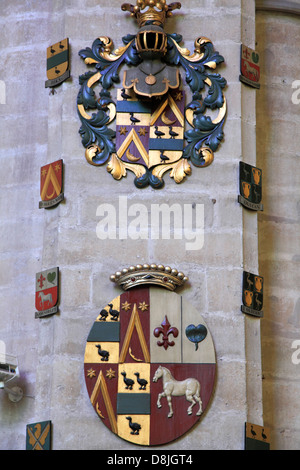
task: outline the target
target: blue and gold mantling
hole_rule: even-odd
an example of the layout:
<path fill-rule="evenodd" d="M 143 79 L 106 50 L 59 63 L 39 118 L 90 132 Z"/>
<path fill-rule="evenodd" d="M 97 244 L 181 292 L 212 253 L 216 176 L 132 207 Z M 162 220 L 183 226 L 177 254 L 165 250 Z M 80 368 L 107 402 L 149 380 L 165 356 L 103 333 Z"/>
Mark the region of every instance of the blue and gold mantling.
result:
<path fill-rule="evenodd" d="M 95 68 L 80 76 L 79 81 L 81 86 L 77 99 L 78 114 L 82 124 L 79 132 L 82 138 L 82 143 L 86 150 L 85 155 L 88 162 L 96 167 L 107 163 L 107 169 L 115 179 L 119 180 L 126 176 L 128 170 L 135 174 L 135 185 L 140 188 L 146 187 L 161 188 L 164 184 L 163 175 L 168 171 L 176 183 L 181 183 L 191 172 L 190 162 L 197 167 L 205 167 L 211 164 L 214 159 L 214 154 L 223 139 L 223 128 L 227 111 L 226 100 L 223 92 L 227 81 L 219 74 L 213 71 L 225 60 L 214 48 L 209 38 L 201 37 L 196 40 L 194 53 L 180 46 L 182 35 L 165 33 L 163 27 L 165 16 L 170 16 L 172 10 L 182 7 L 178 2 L 167 6 L 165 0 L 161 1 L 161 11 L 152 7 L 151 0 L 143 0 L 143 14 L 139 13 L 139 7 L 127 4 L 122 5 L 122 9 L 130 11 L 132 16 L 136 16 L 141 27 L 137 34 L 123 37 L 123 46 L 113 51 L 113 43 L 109 37 L 98 37 L 91 47 L 78 52 L 86 64 Z M 147 156 L 138 144 L 135 148 L 135 158 L 128 159 L 125 152 L 120 152 L 120 141 L 118 131 L 136 136 L 141 127 L 135 128 L 136 123 L 152 133 L 150 140 L 150 147 L 146 148 Z M 182 130 L 182 143 L 173 140 L 159 139 L 153 134 L 154 122 L 151 118 L 157 109 L 167 110 L 167 104 L 171 110 L 160 125 L 165 125 L 172 128 L 172 124 L 179 119 Z M 170 105 L 179 94 L 184 92 L 179 71 L 180 67 L 185 73 L 185 80 L 192 94 L 192 100 L 184 107 L 181 121 Z M 117 103 L 112 97 L 111 89 L 119 83 Z M 119 73 L 123 65 L 128 66 L 121 80 Z M 141 122 L 134 110 L 143 109 Z M 154 150 L 161 153 L 162 159 L 153 158 Z M 118 117 L 114 130 L 108 126 Z M 151 121 L 144 122 L 145 117 L 144 113 L 149 114 Z M 94 90 L 96 85 L 100 86 L 100 91 L 97 96 Z M 130 125 L 121 125 L 132 117 Z M 132 147 L 129 147 L 127 155 L 132 155 Z M 166 128 L 157 128 L 166 134 Z M 133 147 L 139 139 L 133 139 Z M 184 124 L 190 128 L 184 131 Z M 173 147 L 177 154 L 172 154 Z"/>

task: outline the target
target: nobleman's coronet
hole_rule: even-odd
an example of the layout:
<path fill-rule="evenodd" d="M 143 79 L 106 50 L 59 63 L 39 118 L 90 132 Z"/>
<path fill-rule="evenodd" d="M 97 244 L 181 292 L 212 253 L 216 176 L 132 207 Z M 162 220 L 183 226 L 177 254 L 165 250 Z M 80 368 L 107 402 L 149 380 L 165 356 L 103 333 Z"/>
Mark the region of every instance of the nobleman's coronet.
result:
<path fill-rule="evenodd" d="M 126 3 L 122 4 L 122 10 L 131 12 L 131 16 L 136 18 L 140 28 L 150 23 L 162 26 L 164 25 L 166 18 L 171 16 L 173 10 L 181 8 L 181 2 L 174 2 L 167 6 L 166 0 L 137 0 L 136 6 Z"/>
<path fill-rule="evenodd" d="M 158 285 L 172 291 L 181 286 L 188 281 L 188 277 L 184 275 L 184 273 L 178 271 L 176 268 L 166 267 L 162 265 L 152 264 L 138 264 L 138 265 L 125 268 L 121 271 L 118 271 L 110 277 L 111 281 L 117 283 L 124 291 L 143 284 L 150 285 Z"/>

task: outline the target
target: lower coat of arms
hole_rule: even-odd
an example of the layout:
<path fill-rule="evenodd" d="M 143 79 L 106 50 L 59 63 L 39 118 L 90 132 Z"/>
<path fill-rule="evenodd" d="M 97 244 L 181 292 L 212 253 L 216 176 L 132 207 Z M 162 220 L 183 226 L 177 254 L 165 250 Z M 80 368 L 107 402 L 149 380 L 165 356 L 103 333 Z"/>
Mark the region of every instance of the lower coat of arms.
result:
<path fill-rule="evenodd" d="M 100 312 L 91 329 L 86 344 L 84 367 L 86 386 L 92 404 L 101 421 L 116 435 L 132 443 L 147 446 L 166 444 L 183 435 L 197 423 L 208 404 L 213 391 L 216 369 L 216 362 L 213 341 L 207 326 L 200 314 L 179 295 L 171 291 L 178 282 L 178 276 L 168 268 L 160 270 L 146 266 L 131 268 L 130 275 L 123 285 L 126 291 L 106 305 Z M 164 285 L 168 289 L 163 289 L 158 285 Z"/>

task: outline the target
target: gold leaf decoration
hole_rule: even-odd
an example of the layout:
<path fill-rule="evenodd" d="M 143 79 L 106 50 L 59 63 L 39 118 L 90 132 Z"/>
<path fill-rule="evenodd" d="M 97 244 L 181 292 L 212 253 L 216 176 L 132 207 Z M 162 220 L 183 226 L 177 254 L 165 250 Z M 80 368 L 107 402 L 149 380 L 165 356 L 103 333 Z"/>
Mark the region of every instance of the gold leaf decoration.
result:
<path fill-rule="evenodd" d="M 119 180 L 127 174 L 125 164 L 118 158 L 116 154 L 112 154 L 111 159 L 108 164 L 107 167 L 107 171 L 111 173 L 114 179 Z"/>
<path fill-rule="evenodd" d="M 191 167 L 190 165 L 185 158 L 182 158 L 176 165 L 173 169 L 170 174 L 170 177 L 174 178 L 175 183 L 180 183 L 184 180 L 186 176 L 191 174 Z"/>

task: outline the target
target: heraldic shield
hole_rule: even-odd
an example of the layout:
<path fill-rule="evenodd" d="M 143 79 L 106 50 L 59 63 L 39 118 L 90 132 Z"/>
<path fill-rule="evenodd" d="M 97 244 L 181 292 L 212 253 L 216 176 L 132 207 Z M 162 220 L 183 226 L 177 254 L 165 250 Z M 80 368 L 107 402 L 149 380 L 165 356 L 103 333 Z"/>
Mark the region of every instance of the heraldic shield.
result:
<path fill-rule="evenodd" d="M 244 206 L 252 210 L 261 211 L 263 210 L 262 197 L 262 170 L 244 162 L 240 162 L 240 195 L 238 198 L 239 202 Z"/>
<path fill-rule="evenodd" d="M 48 208 L 53 207 L 59 204 L 64 198 L 64 194 L 62 189 L 63 185 L 63 159 L 59 160 L 41 167 L 40 180 L 40 192 L 41 200 L 39 203 L 39 208 Z"/>
<path fill-rule="evenodd" d="M 110 430 L 123 439 L 132 443 L 147 446 L 161 445 L 172 441 L 183 435 L 197 423 L 208 404 L 213 391 L 216 368 L 215 352 L 211 335 L 201 315 L 179 295 L 156 286 L 140 286 L 126 291 L 111 302 L 100 312 L 90 331 L 87 341 L 84 362 L 84 371 L 87 390 L 92 404 L 99 417 Z"/>
<path fill-rule="evenodd" d="M 35 300 L 35 304 L 37 311 L 35 314 L 35 318 L 39 318 L 54 314 L 58 312 L 58 308 L 59 278 L 59 267 L 54 268 L 50 269 L 40 272 L 36 274 L 36 285 Z"/>
<path fill-rule="evenodd" d="M 53 87 L 61 83 L 70 77 L 69 62 L 69 39 L 65 37 L 65 39 L 47 48 L 47 77 L 48 79 L 45 84 L 45 88 Z"/>
<path fill-rule="evenodd" d="M 118 157 L 123 161 L 129 163 L 138 163 L 150 168 L 165 163 L 171 164 L 181 159 L 184 146 L 184 92 L 178 90 L 165 96 L 164 100 L 143 102 L 138 100 L 132 91 L 126 93 L 126 97 L 119 89 L 117 105 L 117 135 L 116 140 Z"/>

